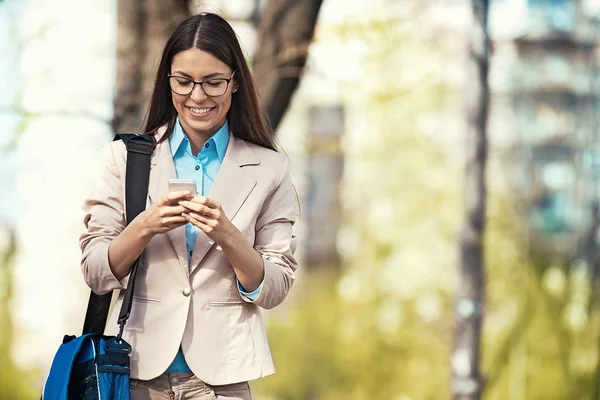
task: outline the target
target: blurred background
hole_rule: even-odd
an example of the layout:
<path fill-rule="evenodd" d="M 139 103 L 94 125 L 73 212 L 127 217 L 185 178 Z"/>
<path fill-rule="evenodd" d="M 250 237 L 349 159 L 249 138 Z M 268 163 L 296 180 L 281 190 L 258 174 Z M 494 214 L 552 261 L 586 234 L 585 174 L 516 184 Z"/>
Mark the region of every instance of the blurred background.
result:
<path fill-rule="evenodd" d="M 426 399 L 600 399 L 600 100 L 600 0 L 450 0 L 0 0 L 0 399 L 38 399 L 53 356 L 65 333 L 79 334 L 89 293 L 80 273 L 78 239 L 83 214 L 81 205 L 99 165 L 98 150 L 117 132 L 139 132 L 162 47 L 175 26 L 188 15 L 204 11 L 218 12 L 235 27 L 258 82 L 266 110 L 291 161 L 302 208 L 297 228 L 301 266 L 293 292 L 283 305 L 265 315 L 278 374 L 251 384 L 256 400 Z"/>

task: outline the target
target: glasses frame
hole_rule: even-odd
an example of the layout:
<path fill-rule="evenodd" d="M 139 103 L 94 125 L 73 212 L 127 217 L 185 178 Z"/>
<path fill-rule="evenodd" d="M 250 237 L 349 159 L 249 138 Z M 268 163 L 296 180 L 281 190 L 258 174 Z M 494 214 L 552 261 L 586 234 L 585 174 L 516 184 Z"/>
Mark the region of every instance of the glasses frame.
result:
<path fill-rule="evenodd" d="M 169 86 L 171 91 L 176 94 L 184 96 L 188 96 L 194 92 L 196 85 L 199 85 L 206 96 L 211 97 L 219 97 L 224 95 L 227 91 L 230 83 L 236 73 L 235 69 L 229 78 L 212 78 L 205 81 L 194 81 L 188 77 L 177 75 L 167 75 L 169 82 Z M 206 91 L 203 85 L 207 82 L 216 80 L 222 80 L 226 81 L 226 85 L 225 89 L 223 93 L 219 95 L 209 95 Z M 184 79 L 188 80 L 194 84 L 189 92 L 185 94 L 175 92 L 172 87 L 170 82 L 172 78 L 177 78 Z"/>

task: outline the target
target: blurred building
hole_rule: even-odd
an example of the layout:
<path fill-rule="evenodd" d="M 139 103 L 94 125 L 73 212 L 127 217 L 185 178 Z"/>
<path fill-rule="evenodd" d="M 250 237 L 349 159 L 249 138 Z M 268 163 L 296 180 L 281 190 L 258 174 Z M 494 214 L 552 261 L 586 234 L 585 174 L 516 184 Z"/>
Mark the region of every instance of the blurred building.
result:
<path fill-rule="evenodd" d="M 492 145 L 501 150 L 501 162 L 510 172 L 510 183 L 516 195 L 524 203 L 523 215 L 527 217 L 537 233 L 534 237 L 562 252 L 571 252 L 591 221 L 592 206 L 598 199 L 600 158 L 598 138 L 599 121 L 598 80 L 600 2 L 581 0 L 495 0 L 492 5 L 490 20 L 492 40 L 492 55 L 490 77 L 492 100 L 489 130 Z"/>

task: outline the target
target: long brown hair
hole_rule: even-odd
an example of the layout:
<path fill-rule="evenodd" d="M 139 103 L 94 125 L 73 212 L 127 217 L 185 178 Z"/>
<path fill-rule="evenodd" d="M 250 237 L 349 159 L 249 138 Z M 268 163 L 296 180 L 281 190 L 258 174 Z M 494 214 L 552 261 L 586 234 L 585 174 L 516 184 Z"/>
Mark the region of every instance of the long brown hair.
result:
<path fill-rule="evenodd" d="M 164 142 L 172 132 L 177 114 L 172 101 L 171 92 L 167 76 L 170 72 L 172 61 L 175 55 L 183 51 L 193 48 L 198 48 L 211 54 L 230 67 L 235 73 L 234 79 L 238 86 L 238 90 L 232 97 L 231 106 L 227 114 L 228 125 L 233 135 L 246 141 L 271 149 L 276 150 L 274 133 L 260 106 L 258 92 L 253 78 L 240 46 L 237 36 L 227 21 L 218 15 L 211 13 L 202 13 L 186 19 L 178 26 L 166 44 L 163 51 L 155 82 L 150 105 L 146 119 L 145 132 L 154 133 L 160 127 L 168 123 L 167 133 L 160 139 Z"/>

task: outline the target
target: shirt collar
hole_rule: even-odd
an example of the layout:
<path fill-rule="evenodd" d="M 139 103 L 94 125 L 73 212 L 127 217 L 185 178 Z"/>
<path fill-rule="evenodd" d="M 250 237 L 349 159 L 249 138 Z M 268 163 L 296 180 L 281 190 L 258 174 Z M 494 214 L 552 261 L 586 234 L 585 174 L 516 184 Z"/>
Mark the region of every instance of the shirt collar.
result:
<path fill-rule="evenodd" d="M 208 141 L 212 141 L 214 144 L 220 161 L 222 162 L 225 156 L 229 141 L 229 129 L 227 119 L 224 124 L 214 135 L 210 137 Z M 188 146 L 189 140 L 180 123 L 179 119 L 177 117 L 173 132 L 169 137 L 169 141 L 171 152 L 174 156 L 179 151 L 181 146 Z"/>
<path fill-rule="evenodd" d="M 178 117 L 174 126 L 173 133 L 169 136 L 169 141 L 171 152 L 173 156 L 179 151 L 180 147 L 182 147 L 182 143 L 186 142 L 186 146 L 188 140 L 181 126 Z"/>
<path fill-rule="evenodd" d="M 227 120 L 226 119 L 224 125 L 208 140 L 212 140 L 214 142 L 217 152 L 219 158 L 221 162 L 224 160 L 225 154 L 228 146 L 230 133 L 229 134 L 229 129 Z"/>

